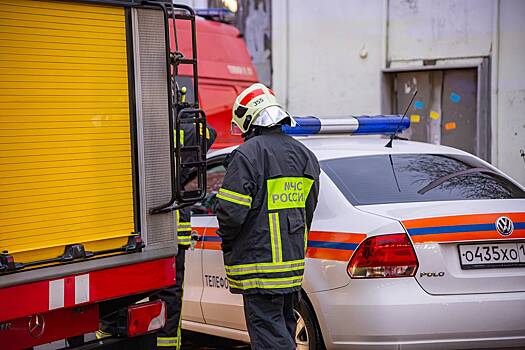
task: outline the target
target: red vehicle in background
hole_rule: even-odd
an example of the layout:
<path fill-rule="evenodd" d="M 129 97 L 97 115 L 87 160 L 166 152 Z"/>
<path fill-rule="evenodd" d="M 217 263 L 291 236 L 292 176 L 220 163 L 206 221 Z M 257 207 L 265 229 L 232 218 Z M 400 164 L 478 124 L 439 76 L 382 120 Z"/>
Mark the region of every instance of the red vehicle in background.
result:
<path fill-rule="evenodd" d="M 206 114 L 208 123 L 217 131 L 218 135 L 212 148 L 223 148 L 242 143 L 241 136 L 231 135 L 231 127 L 232 105 L 240 92 L 252 84 L 258 82 L 256 71 L 243 39 L 238 29 L 228 24 L 202 18 L 197 18 L 196 23 L 199 75 L 199 104 Z M 177 41 L 180 50 L 186 58 L 191 58 L 191 35 L 190 24 L 182 20 L 176 27 Z M 193 75 L 190 66 L 180 66 L 177 81 L 180 86 L 188 86 L 187 100 L 192 102 L 194 98 L 193 93 L 190 89 Z M 171 47 L 176 47 L 173 25 L 171 25 L 170 34 L 172 42 Z"/>

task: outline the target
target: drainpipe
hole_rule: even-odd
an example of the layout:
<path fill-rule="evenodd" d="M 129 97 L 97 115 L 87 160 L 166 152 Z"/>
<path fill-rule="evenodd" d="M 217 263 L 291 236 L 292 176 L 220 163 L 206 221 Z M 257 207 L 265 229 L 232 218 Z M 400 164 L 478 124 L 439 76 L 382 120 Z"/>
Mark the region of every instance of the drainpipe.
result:
<path fill-rule="evenodd" d="M 383 113 L 388 113 L 392 112 L 390 103 L 392 90 L 386 80 L 385 74 L 381 71 L 389 67 L 388 60 L 388 42 L 389 20 L 389 0 L 383 0 L 382 19 L 382 51 L 380 76 L 381 81 L 380 86 L 379 101 L 380 111 Z"/>
<path fill-rule="evenodd" d="M 496 0 L 494 3 L 494 12 L 492 36 L 491 57 L 491 133 L 492 137 L 491 148 L 491 156 L 492 162 L 496 167 L 500 167 L 499 144 L 499 104 L 498 106 L 499 98 L 499 53 L 500 31 L 500 0 Z"/>
<path fill-rule="evenodd" d="M 285 103 L 285 109 L 288 110 L 289 108 L 289 99 L 290 83 L 289 85 L 290 77 L 290 24 L 289 26 L 290 20 L 290 9 L 289 0 L 286 0 L 286 8 L 285 6 L 286 14 L 286 22 L 285 27 L 286 37 L 286 41 L 285 45 L 286 49 L 286 77 L 285 88 L 286 92 Z"/>
<path fill-rule="evenodd" d="M 384 69 L 388 68 L 388 42 L 389 20 L 389 0 L 384 0 L 383 3 L 383 10 L 382 33 L 383 44 L 382 51 L 382 69 Z"/>

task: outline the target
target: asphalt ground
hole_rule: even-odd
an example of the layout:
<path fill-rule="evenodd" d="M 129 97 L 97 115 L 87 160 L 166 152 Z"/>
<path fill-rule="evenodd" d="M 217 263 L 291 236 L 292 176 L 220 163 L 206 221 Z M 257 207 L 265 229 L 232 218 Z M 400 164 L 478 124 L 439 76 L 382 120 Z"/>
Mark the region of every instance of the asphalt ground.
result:
<path fill-rule="evenodd" d="M 182 338 L 183 343 L 182 346 L 182 350 L 250 350 L 250 345 L 248 344 L 219 337 L 203 334 L 185 331 L 183 331 Z M 50 343 L 33 348 L 36 350 L 52 350 L 65 348 L 67 343 L 63 340 Z M 85 336 L 85 341 L 91 341 L 95 339 L 94 334 L 89 334 Z"/>
<path fill-rule="evenodd" d="M 244 343 L 235 341 L 227 339 L 198 333 L 188 332 L 183 331 L 182 340 L 182 350 L 187 350 L 249 350 L 251 345 Z"/>
<path fill-rule="evenodd" d="M 183 331 L 183 339 L 182 350 L 250 350 L 250 345 L 245 343 L 234 341 L 220 337 L 216 337 L 204 334 Z M 34 350 L 50 350 L 61 349 L 65 347 L 65 341 L 59 341 L 39 346 L 34 348 Z M 85 337 L 86 341 L 94 340 L 94 334 L 90 334 Z M 124 346 L 123 350 L 136 350 L 134 345 L 133 347 Z M 510 348 L 491 348 L 491 350 L 512 350 Z M 514 347 L 513 350 L 525 350 L 525 347 Z M 481 350 L 476 348 L 475 348 L 465 350 Z M 122 348 L 117 349 L 121 350 Z"/>

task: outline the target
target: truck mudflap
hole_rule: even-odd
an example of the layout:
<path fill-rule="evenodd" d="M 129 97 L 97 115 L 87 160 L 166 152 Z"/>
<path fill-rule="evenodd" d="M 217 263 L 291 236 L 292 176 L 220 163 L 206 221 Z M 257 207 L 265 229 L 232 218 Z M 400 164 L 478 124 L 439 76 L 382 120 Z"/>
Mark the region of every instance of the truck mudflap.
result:
<path fill-rule="evenodd" d="M 39 315 L 41 322 L 46 322 L 49 316 L 49 323 L 37 338 L 33 344 L 40 344 L 92 331 L 93 325 L 91 321 L 91 306 L 102 301 L 159 289 L 175 284 L 175 257 L 165 258 L 109 268 L 40 281 L 12 286 L 0 289 L 0 343 L 3 349 L 6 343 L 8 348 L 20 348 L 13 342 L 26 341 L 27 336 L 21 336 L 22 333 L 31 336 L 30 321 Z M 69 329 L 69 323 L 85 324 L 82 332 L 78 333 L 78 329 Z M 57 329 L 61 327 L 71 330 L 72 334 L 65 334 Z M 58 323 L 54 321 L 56 315 L 63 315 Z M 79 313 L 71 314 L 78 310 L 87 310 L 86 313 Z M 68 317 L 75 317 L 74 322 L 68 321 Z M 96 321 L 98 327 L 98 310 Z M 61 310 L 62 313 L 55 313 Z"/>

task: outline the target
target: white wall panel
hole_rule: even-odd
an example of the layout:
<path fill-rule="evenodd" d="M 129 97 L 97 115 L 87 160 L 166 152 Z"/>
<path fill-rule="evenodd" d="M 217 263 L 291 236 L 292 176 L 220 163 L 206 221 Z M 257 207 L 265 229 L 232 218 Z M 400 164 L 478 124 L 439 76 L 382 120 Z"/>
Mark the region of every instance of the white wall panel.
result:
<path fill-rule="evenodd" d="M 497 166 L 506 171 L 522 184 L 525 184 L 525 159 L 520 158 L 520 149 L 525 150 L 525 43 L 525 1 L 519 0 L 501 0 L 500 5 L 500 19 L 498 79 L 498 84 L 496 88 L 498 93 L 497 123 L 498 143 Z"/>
<path fill-rule="evenodd" d="M 472 57 L 486 56 L 490 54 L 491 48 L 493 12 L 493 0 L 452 0 L 444 1 L 422 0 L 390 0 L 389 4 L 388 29 L 388 56 L 392 60 L 436 59 L 443 58 Z"/>
<path fill-rule="evenodd" d="M 174 0 L 174 3 L 179 4 L 184 4 L 192 7 L 198 9 L 203 8 L 207 8 L 208 6 L 208 0 Z"/>
<path fill-rule="evenodd" d="M 363 1 L 335 0 L 327 2 L 308 0 L 273 1 L 273 82 L 278 97 L 285 102 L 291 113 L 300 115 L 313 114 L 329 116 L 333 115 L 378 113 L 380 105 L 380 90 L 382 58 L 382 17 L 383 3 L 379 1 Z M 361 51 L 366 52 L 366 58 L 360 58 Z"/>

